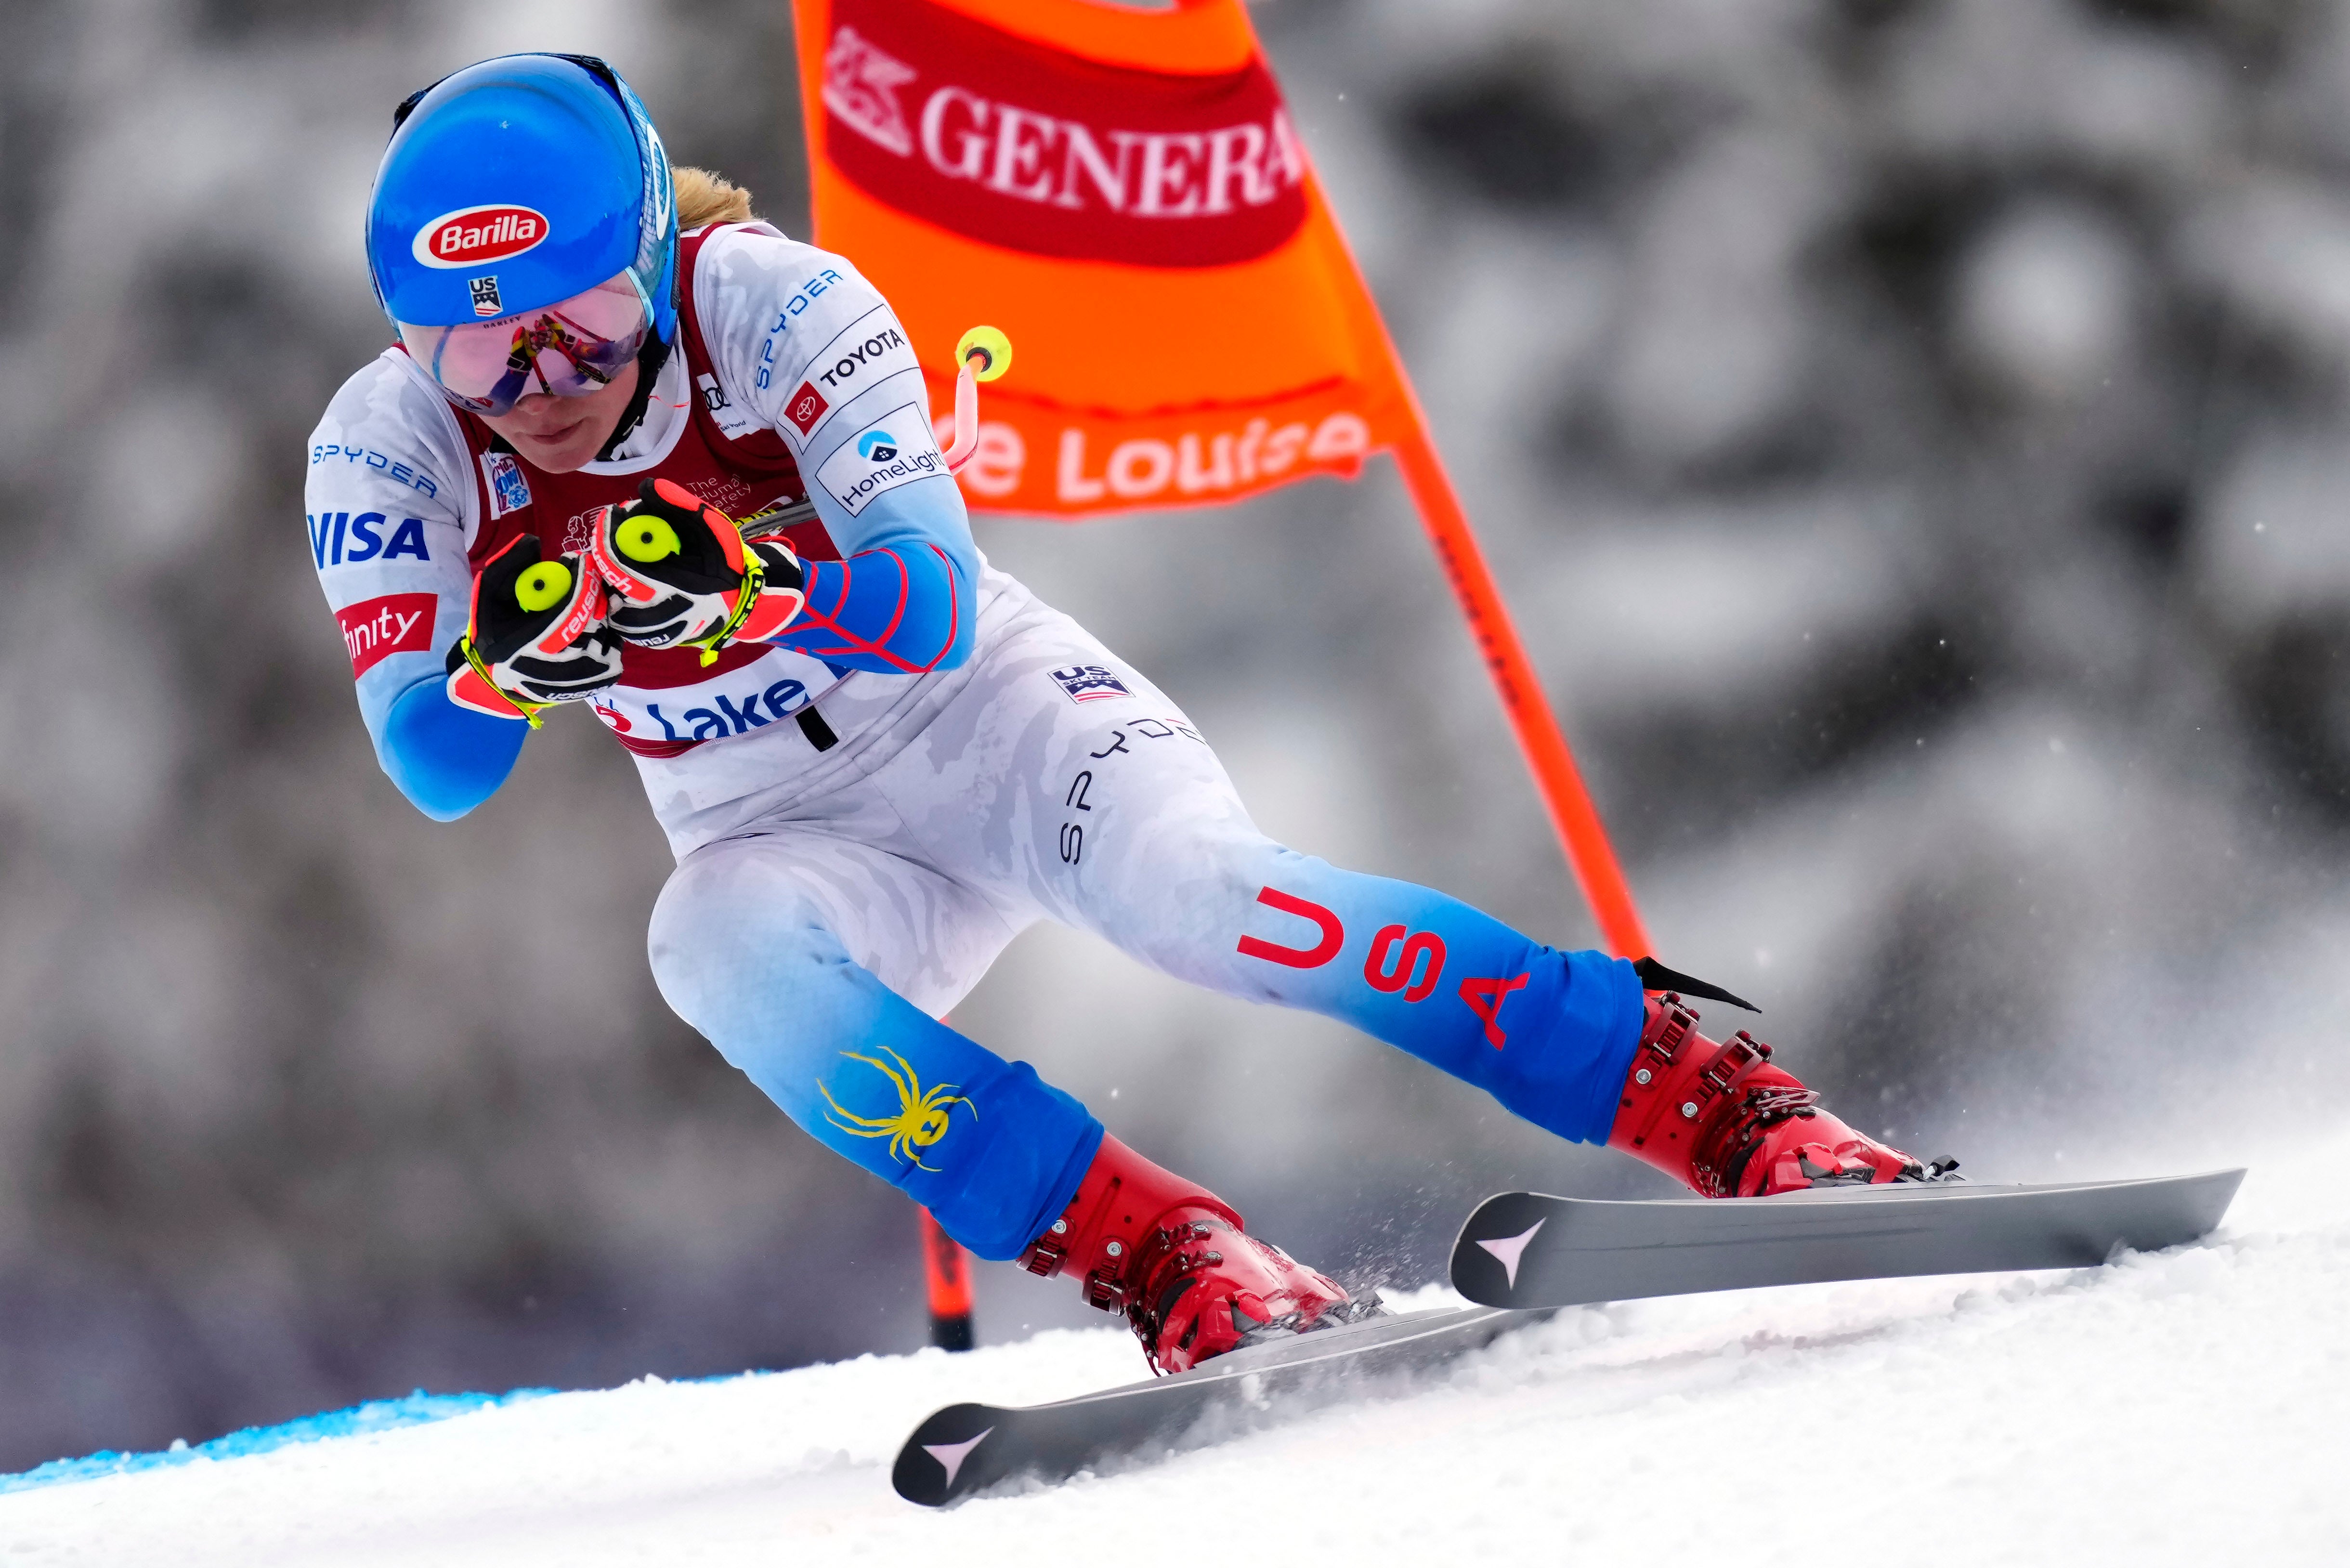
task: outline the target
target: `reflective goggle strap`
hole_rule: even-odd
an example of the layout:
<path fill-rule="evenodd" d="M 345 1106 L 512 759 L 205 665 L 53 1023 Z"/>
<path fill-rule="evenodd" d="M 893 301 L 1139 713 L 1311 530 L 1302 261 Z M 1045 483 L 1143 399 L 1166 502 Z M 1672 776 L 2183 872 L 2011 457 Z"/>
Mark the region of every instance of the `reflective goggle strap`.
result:
<path fill-rule="evenodd" d="M 477 649 L 469 631 L 461 634 L 458 646 L 465 660 L 489 688 L 512 705 L 533 730 L 542 727 L 541 711 L 554 704 L 531 701 L 516 696 L 498 683 Z"/>
<path fill-rule="evenodd" d="M 701 649 L 700 664 L 705 668 L 716 660 L 720 650 L 748 617 L 764 586 L 764 567 L 756 553 L 746 547 L 743 553 L 746 560 L 738 603 L 725 622 L 713 633 L 689 645 Z"/>

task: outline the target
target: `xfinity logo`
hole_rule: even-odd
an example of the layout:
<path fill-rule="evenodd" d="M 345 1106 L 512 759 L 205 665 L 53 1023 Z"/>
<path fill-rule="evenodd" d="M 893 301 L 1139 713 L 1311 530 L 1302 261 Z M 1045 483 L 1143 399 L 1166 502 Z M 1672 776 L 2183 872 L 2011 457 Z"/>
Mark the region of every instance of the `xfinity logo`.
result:
<path fill-rule="evenodd" d="M 432 592 L 391 594 L 362 601 L 335 612 L 351 660 L 354 680 L 365 675 L 372 667 L 395 652 L 431 651 L 437 598 Z"/>

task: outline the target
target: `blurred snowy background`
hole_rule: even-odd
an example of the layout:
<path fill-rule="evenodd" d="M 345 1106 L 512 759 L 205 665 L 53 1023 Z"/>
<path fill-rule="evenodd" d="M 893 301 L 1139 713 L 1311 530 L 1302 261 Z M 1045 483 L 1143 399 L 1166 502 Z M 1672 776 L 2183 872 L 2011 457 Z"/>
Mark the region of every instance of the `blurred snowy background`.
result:
<path fill-rule="evenodd" d="M 2237 1158 L 2343 1117 L 2326 1033 L 2350 1000 L 2350 5 L 2333 0 L 1264 0 L 1253 12 L 1633 875 L 1664 959 L 1761 1000 L 1761 1032 L 1855 1120 L 1989 1178 L 2130 1173 Z M 12 0 L 0 71 L 0 471 L 12 578 L 0 655 L 0 1470 L 102 1447 L 152 1447 L 408 1389 L 600 1385 L 911 1347 L 923 1333 L 911 1209 L 819 1149 L 663 1010 L 643 967 L 643 923 L 668 862 L 625 756 L 573 714 L 534 741 L 506 792 L 459 826 L 427 824 L 377 774 L 303 545 L 301 445 L 328 392 L 384 339 L 359 257 L 359 214 L 395 101 L 462 62 L 514 47 L 593 49 L 632 77 L 681 160 L 725 171 L 795 233 L 806 209 L 787 11 L 780 0 L 483 5 L 435 0 Z M 1593 934 L 1390 469 L 1227 512 L 1065 528 L 986 521 L 983 546 L 1169 687 L 1215 741 L 1269 831 L 1342 863 L 1443 885 L 1557 943 Z M 1464 1203 L 1497 1185 L 1655 1194 L 1648 1172 L 1517 1127 L 1472 1093 L 1338 1027 L 1189 993 L 1082 939 L 1024 938 L 957 1021 L 1074 1090 L 1145 1151 L 1213 1182 L 1269 1235 L 1356 1278 L 1428 1279 Z M 982 1269 L 982 1337 L 1085 1319 L 1069 1288 Z M 577 910 L 561 929 L 510 930 L 523 898 Z"/>

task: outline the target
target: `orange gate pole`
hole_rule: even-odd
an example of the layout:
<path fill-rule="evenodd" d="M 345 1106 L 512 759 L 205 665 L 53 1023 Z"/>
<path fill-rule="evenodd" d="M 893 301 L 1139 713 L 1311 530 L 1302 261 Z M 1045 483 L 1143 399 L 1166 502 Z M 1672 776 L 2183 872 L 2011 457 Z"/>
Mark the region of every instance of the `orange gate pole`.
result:
<path fill-rule="evenodd" d="M 927 1208 L 919 1208 L 932 1345 L 950 1351 L 967 1351 L 973 1348 L 972 1305 L 967 1253 L 941 1228 Z"/>
<path fill-rule="evenodd" d="M 1424 413 L 1390 341 L 1388 358 L 1412 414 L 1412 434 L 1395 449 L 1402 476 L 1487 669 L 1578 882 L 1611 951 L 1627 958 L 1648 957 L 1652 950 L 1625 877 L 1542 686 L 1529 660 L 1428 428 Z"/>

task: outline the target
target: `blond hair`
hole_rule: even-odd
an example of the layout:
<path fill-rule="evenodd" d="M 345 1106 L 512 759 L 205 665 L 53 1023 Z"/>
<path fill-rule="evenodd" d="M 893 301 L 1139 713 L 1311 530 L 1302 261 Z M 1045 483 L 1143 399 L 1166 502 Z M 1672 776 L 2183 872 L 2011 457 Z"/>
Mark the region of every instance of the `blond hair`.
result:
<path fill-rule="evenodd" d="M 754 221 L 751 194 L 713 171 L 689 166 L 677 166 L 672 171 L 677 219 L 680 231 L 688 231 L 715 223 L 743 223 Z"/>

